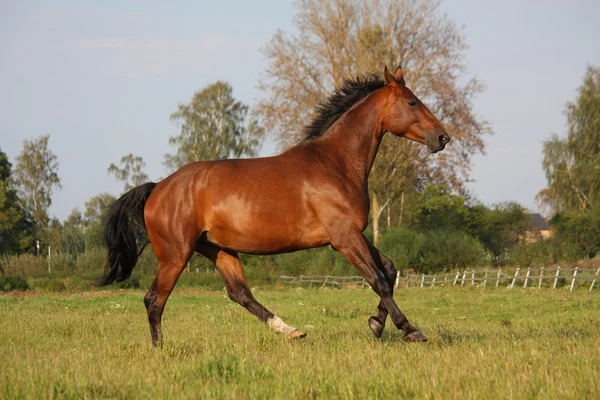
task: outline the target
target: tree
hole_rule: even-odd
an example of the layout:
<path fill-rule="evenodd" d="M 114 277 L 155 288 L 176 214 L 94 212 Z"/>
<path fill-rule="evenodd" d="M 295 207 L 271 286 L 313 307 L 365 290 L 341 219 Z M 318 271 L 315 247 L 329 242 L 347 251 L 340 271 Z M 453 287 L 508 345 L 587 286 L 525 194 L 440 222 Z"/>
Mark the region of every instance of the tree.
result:
<path fill-rule="evenodd" d="M 126 192 L 135 187 L 149 181 L 149 178 L 147 174 L 143 172 L 143 169 L 146 165 L 142 158 L 129 153 L 121 158 L 120 163 L 122 167 L 120 168 L 112 162 L 108 168 L 108 173 L 115 176 L 116 180 L 124 183 L 124 191 Z"/>
<path fill-rule="evenodd" d="M 562 247 L 573 251 L 573 255 L 579 258 L 592 258 L 600 254 L 600 205 L 595 205 L 587 209 L 585 213 L 580 212 L 564 213 L 559 212 L 552 218 L 550 222 L 556 232 L 555 238 Z"/>
<path fill-rule="evenodd" d="M 196 161 L 235 158 L 246 156 L 256 156 L 262 140 L 263 130 L 255 119 L 247 120 L 248 106 L 234 99 L 231 86 L 225 82 L 219 81 L 195 93 L 190 103 L 178 106 L 178 110 L 171 115 L 171 121 L 179 125 L 181 130 L 179 135 L 170 138 L 169 143 L 176 148 L 176 153 L 165 155 L 165 166 L 171 170 L 175 170 L 188 163 Z"/>
<path fill-rule="evenodd" d="M 11 179 L 12 166 L 6 154 L 0 150 L 0 255 L 13 253 L 18 254 L 28 250 L 32 244 L 31 232 L 32 224 L 27 214 L 19 205 L 19 200 L 16 192 L 13 187 Z"/>
<path fill-rule="evenodd" d="M 49 135 L 45 135 L 33 140 L 25 140 L 23 146 L 23 150 L 16 159 L 17 163 L 14 173 L 14 180 L 17 190 L 18 195 L 23 207 L 36 223 L 38 230 L 47 227 L 49 222 L 48 209 L 52 202 L 52 195 L 55 187 L 61 189 L 60 179 L 58 175 L 58 163 L 56 155 L 48 148 Z"/>
<path fill-rule="evenodd" d="M 298 33 L 293 35 L 278 31 L 263 50 L 270 63 L 258 87 L 267 95 L 257 104 L 256 113 L 261 117 L 267 131 L 285 148 L 297 143 L 302 135 L 301 127 L 310 121 L 314 114 L 314 107 L 346 79 L 357 75 L 382 71 L 384 63 L 391 67 L 401 64 L 406 73 L 408 85 L 429 107 L 453 138 L 452 145 L 433 159 L 428 156 L 423 147 L 393 137 L 383 141 L 369 183 L 372 199 L 372 219 L 376 222 L 384 208 L 377 205 L 390 204 L 401 193 L 411 189 L 414 184 L 426 179 L 438 183 L 450 183 L 454 189 L 462 192 L 469 173 L 472 154 L 483 153 L 484 147 L 483 136 L 492 132 L 488 123 L 476 115 L 472 108 L 472 98 L 484 88 L 477 79 L 468 77 L 463 53 L 467 46 L 456 25 L 439 11 L 439 0 L 300 0 L 295 4 L 298 10 L 294 22 Z M 392 188 L 388 182 L 398 180 L 396 187 Z"/>
<path fill-rule="evenodd" d="M 480 204 L 470 207 L 469 214 L 469 232 L 479 240 L 488 250 L 491 254 L 492 258 L 492 264 L 496 266 L 500 265 L 504 262 L 509 250 L 517 245 L 524 236 L 528 227 L 528 216 L 525 209 L 519 204 L 515 202 L 503 202 L 494 205 L 490 208 Z"/>
<path fill-rule="evenodd" d="M 468 231 L 469 217 L 469 208 L 465 203 L 465 198 L 462 196 L 453 195 L 449 186 L 431 184 L 426 186 L 418 201 L 419 207 L 413 223 L 415 228 L 422 231 L 441 229 L 460 231 Z"/>
<path fill-rule="evenodd" d="M 101 247 L 105 245 L 104 238 L 104 228 L 106 224 L 108 216 L 108 207 L 117 199 L 109 193 L 100 193 L 86 201 L 85 206 L 85 210 L 83 216 L 83 221 L 85 228 L 85 242 L 86 248 L 95 247 Z"/>
<path fill-rule="evenodd" d="M 600 67 L 588 66 L 582 85 L 578 88 L 578 94 L 575 102 L 568 102 L 566 106 L 567 125 L 568 129 L 567 137 L 562 139 L 555 134 L 543 144 L 543 160 L 542 165 L 548 181 L 548 187 L 540 192 L 537 197 L 539 202 L 559 212 L 568 212 L 585 211 L 600 203 Z"/>
<path fill-rule="evenodd" d="M 391 224 L 390 211 L 392 208 L 394 200 L 400 198 L 400 206 L 398 224 L 401 222 L 402 214 L 404 215 L 405 195 L 414 191 L 416 180 L 415 171 L 412 166 L 415 147 L 403 145 L 397 146 L 392 141 L 398 138 L 387 136 L 383 140 L 377 160 L 372 169 L 369 181 L 371 204 L 371 208 L 373 235 L 375 245 L 379 244 L 379 219 L 383 212 L 387 210 L 388 222 L 387 227 L 389 228 Z"/>

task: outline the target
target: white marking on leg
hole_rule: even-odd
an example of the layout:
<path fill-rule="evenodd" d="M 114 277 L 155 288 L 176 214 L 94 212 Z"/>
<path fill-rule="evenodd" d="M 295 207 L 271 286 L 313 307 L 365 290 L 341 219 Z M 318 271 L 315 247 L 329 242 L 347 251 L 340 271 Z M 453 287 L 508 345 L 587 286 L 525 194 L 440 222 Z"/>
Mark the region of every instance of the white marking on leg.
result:
<path fill-rule="evenodd" d="M 267 324 L 274 332 L 288 334 L 296 330 L 296 328 L 290 326 L 285 323 L 282 319 L 277 316 L 275 316 L 267 320 Z"/>

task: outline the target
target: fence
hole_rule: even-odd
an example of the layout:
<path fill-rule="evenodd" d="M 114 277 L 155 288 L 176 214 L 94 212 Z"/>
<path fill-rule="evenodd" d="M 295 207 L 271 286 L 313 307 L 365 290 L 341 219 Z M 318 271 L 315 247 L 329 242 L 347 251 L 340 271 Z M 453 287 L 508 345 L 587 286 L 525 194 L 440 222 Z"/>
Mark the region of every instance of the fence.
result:
<path fill-rule="evenodd" d="M 289 284 L 294 284 L 298 285 L 307 284 L 311 287 L 313 284 L 320 285 L 324 288 L 328 285 L 335 287 L 349 286 L 349 285 L 365 287 L 366 283 L 364 279 L 360 276 L 307 276 L 301 275 L 297 277 L 287 276 L 280 276 L 279 279 L 283 282 Z"/>
<path fill-rule="evenodd" d="M 461 271 L 437 275 L 417 274 L 408 274 L 404 277 L 398 272 L 394 286 L 415 287 L 455 286 L 476 285 L 486 287 L 490 281 L 490 286 L 498 287 L 502 286 L 511 289 L 517 286 L 526 287 L 550 287 L 555 288 L 569 285 L 569 291 L 573 291 L 577 286 L 585 286 L 589 282 L 589 292 L 593 290 L 597 280 L 600 280 L 600 268 L 596 269 L 580 268 L 576 267 L 570 268 L 556 266 L 549 268 L 532 268 L 522 269 L 518 268 L 512 273 L 505 273 L 502 269 L 479 271 Z M 361 276 L 348 276 L 344 277 L 334 276 L 308 276 L 300 275 L 299 277 L 279 276 L 280 280 L 285 283 L 298 285 L 307 284 L 311 285 L 316 284 L 324 288 L 328 285 L 335 287 L 343 287 L 348 285 L 365 287 L 366 283 Z"/>

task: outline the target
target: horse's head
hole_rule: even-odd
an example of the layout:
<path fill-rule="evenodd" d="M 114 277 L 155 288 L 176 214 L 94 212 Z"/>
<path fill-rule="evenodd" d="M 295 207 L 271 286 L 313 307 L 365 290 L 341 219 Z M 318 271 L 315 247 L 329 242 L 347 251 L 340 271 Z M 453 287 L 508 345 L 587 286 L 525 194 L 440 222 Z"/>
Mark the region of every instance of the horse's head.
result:
<path fill-rule="evenodd" d="M 390 89 L 390 99 L 381 116 L 384 130 L 391 133 L 426 145 L 429 152 L 434 153 L 443 150 L 446 144 L 450 141 L 450 137 L 445 131 L 442 125 L 430 111 L 405 85 L 402 68 L 398 67 L 395 76 L 391 75 L 386 66 L 384 70 L 385 81 Z"/>

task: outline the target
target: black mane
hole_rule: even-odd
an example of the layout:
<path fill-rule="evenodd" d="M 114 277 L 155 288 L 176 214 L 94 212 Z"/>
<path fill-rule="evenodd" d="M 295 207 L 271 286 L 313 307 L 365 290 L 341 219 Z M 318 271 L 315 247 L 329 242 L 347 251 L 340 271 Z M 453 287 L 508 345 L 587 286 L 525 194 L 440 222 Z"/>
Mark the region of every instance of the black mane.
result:
<path fill-rule="evenodd" d="M 325 101 L 320 103 L 315 107 L 316 115 L 313 119 L 310 124 L 305 126 L 303 131 L 305 135 L 303 141 L 309 141 L 322 136 L 340 117 L 359 101 L 375 91 L 385 86 L 385 82 L 373 73 L 369 75 L 361 76 L 352 79 L 346 80 L 341 87 L 336 89 L 334 93 Z"/>

